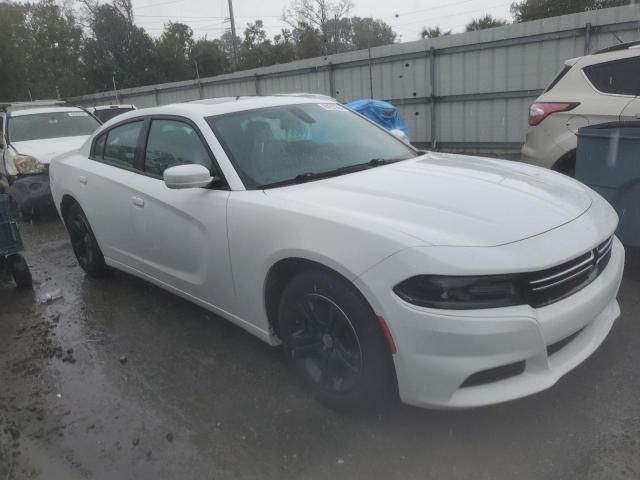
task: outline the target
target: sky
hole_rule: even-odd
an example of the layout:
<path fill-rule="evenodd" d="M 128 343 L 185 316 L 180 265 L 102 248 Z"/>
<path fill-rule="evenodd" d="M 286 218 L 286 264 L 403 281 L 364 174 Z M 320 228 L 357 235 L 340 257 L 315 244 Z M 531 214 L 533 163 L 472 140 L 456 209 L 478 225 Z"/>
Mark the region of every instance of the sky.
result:
<path fill-rule="evenodd" d="M 489 13 L 498 18 L 510 19 L 509 7 L 512 0 L 353 0 L 356 5 L 349 16 L 372 17 L 382 19 L 390 25 L 399 36 L 398 40 L 404 42 L 420 39 L 419 32 L 423 26 L 433 27 L 437 25 L 444 30 L 453 30 L 453 34 L 464 31 L 465 25 L 472 19 Z M 162 31 L 164 23 L 168 21 L 180 21 L 191 26 L 197 39 L 206 35 L 209 39 L 219 37 L 229 26 L 227 19 L 229 15 L 228 0 L 133 0 L 135 18 L 138 25 L 143 27 L 153 36 L 158 36 Z M 290 5 L 291 0 L 233 0 L 237 34 L 241 36 L 247 23 L 262 19 L 268 33 L 271 37 L 287 25 L 281 20 L 283 10 Z"/>

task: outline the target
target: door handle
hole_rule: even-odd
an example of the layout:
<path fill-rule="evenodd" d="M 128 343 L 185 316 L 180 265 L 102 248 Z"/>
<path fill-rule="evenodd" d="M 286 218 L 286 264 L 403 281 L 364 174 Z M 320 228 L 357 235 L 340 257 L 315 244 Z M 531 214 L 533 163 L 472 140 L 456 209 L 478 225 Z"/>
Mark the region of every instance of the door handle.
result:
<path fill-rule="evenodd" d="M 141 197 L 134 196 L 133 198 L 132 196 L 132 204 L 138 207 L 144 207 L 144 199 L 140 198 Z"/>
<path fill-rule="evenodd" d="M 82 184 L 86 185 L 87 183 L 87 177 L 83 175 L 79 176 L 79 182 Z"/>

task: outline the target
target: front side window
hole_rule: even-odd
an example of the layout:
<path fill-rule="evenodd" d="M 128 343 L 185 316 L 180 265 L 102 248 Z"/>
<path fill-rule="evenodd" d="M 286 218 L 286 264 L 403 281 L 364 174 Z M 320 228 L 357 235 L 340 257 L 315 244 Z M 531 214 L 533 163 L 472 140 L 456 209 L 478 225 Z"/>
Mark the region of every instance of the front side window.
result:
<path fill-rule="evenodd" d="M 332 104 L 300 104 L 251 110 L 211 117 L 206 120 L 217 135 L 242 178 L 247 188 L 263 188 L 298 178 L 308 178 L 316 175 L 346 172 L 359 165 L 366 166 L 375 162 L 404 160 L 418 155 L 412 148 L 390 134 L 342 106 Z"/>
<path fill-rule="evenodd" d="M 103 158 L 105 142 L 107 134 L 105 133 L 104 133 L 96 140 L 94 150 L 94 155 L 92 155 L 96 158 Z"/>
<path fill-rule="evenodd" d="M 99 122 L 85 111 L 76 111 L 56 112 L 33 114 L 29 114 L 14 116 L 10 117 L 7 125 L 8 129 L 8 136 L 11 142 L 16 142 L 64 137 L 81 136 L 90 135 L 100 126 Z"/>
<path fill-rule="evenodd" d="M 188 124 L 177 120 L 170 120 L 158 119 L 152 121 L 150 126 L 145 155 L 145 171 L 154 175 L 162 176 L 165 169 L 178 165 L 189 164 L 200 164 L 211 170 L 212 166 L 211 158 L 194 128 Z"/>
<path fill-rule="evenodd" d="M 604 93 L 635 96 L 640 93 L 640 58 L 632 58 L 588 66 L 584 68 L 584 72 L 589 80 L 597 90 Z"/>
<path fill-rule="evenodd" d="M 108 131 L 105 142 L 103 156 L 104 160 L 127 168 L 134 168 L 134 163 L 136 155 L 139 136 L 143 126 L 143 121 L 130 122 L 112 129 Z"/>

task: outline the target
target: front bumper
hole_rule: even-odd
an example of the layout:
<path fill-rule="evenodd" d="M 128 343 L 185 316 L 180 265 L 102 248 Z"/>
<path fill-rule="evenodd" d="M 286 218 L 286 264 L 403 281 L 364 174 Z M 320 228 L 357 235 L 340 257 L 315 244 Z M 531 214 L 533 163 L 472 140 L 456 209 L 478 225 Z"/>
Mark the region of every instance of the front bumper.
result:
<path fill-rule="evenodd" d="M 511 400 L 541 391 L 554 385 L 558 379 L 584 361 L 604 340 L 620 312 L 616 297 L 622 278 L 624 263 L 624 249 L 619 241 L 615 239 L 609 264 L 599 277 L 582 290 L 563 300 L 545 307 L 536 309 L 526 306 L 470 311 L 451 311 L 421 308 L 407 303 L 392 293 L 376 306 L 377 313 L 383 316 L 390 325 L 397 347 L 394 357 L 400 396 L 403 402 L 417 406 L 448 409 L 477 407 Z M 515 364 L 521 364 L 523 368 L 508 377 L 472 386 L 462 386 L 473 374 Z M 562 347 L 551 353 L 547 349 L 553 345 Z M 362 277 L 361 285 L 373 279 Z"/>
<path fill-rule="evenodd" d="M 33 213 L 31 212 L 53 208 L 53 200 L 50 189 L 48 172 L 43 174 L 18 176 L 12 183 L 9 189 L 9 192 L 19 206 L 22 212 Z"/>

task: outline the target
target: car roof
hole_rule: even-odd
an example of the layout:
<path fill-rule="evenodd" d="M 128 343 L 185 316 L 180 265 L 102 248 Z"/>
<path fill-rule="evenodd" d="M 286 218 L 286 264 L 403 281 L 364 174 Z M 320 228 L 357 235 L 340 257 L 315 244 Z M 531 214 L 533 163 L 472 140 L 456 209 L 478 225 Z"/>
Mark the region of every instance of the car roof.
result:
<path fill-rule="evenodd" d="M 286 95 L 274 95 L 272 96 L 253 96 L 221 97 L 182 103 L 171 104 L 155 107 L 141 109 L 125 113 L 114 118 L 117 122 L 131 118 L 149 115 L 168 115 L 206 117 L 262 108 L 290 105 L 329 103 L 336 103 L 336 100 L 309 97 Z M 111 120 L 105 124 L 111 124 Z"/>
<path fill-rule="evenodd" d="M 102 105 L 91 107 L 89 107 L 95 111 L 124 108 L 129 109 L 135 108 L 136 107 L 132 104 L 114 104 L 112 105 Z"/>
<path fill-rule="evenodd" d="M 629 42 L 631 43 L 615 45 L 578 58 L 575 64 L 579 64 L 580 68 L 590 65 L 593 65 L 607 62 L 640 56 L 640 46 L 634 42 Z"/>
<path fill-rule="evenodd" d="M 29 108 L 22 109 L 16 110 L 11 109 L 10 113 L 12 117 L 21 116 L 40 114 L 53 113 L 76 112 L 80 111 L 84 113 L 84 110 L 78 107 L 68 106 L 49 106 L 51 107 Z"/>

